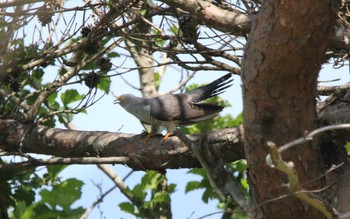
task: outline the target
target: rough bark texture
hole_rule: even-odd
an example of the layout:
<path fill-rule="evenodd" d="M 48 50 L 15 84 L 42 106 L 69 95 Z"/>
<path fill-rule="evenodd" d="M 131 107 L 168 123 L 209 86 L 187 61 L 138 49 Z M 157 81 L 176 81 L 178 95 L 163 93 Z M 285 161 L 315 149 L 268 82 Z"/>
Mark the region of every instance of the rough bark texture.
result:
<path fill-rule="evenodd" d="M 255 218 L 322 218 L 318 211 L 292 196 L 282 198 L 277 201 L 270 201 L 288 193 L 283 184 L 287 182 L 285 176 L 267 166 L 265 162 L 267 151 L 266 142 L 272 141 L 280 145 L 302 136 L 307 131 L 313 130 L 316 126 L 316 106 L 315 102 L 317 78 L 327 45 L 327 40 L 334 24 L 335 18 L 332 8 L 328 1 L 297 0 L 299 1 L 265 1 L 252 28 L 246 49 L 243 67 L 244 119 L 244 127 L 246 139 L 246 156 L 249 168 L 249 180 L 252 193 L 252 198 L 255 205 Z M 322 174 L 319 156 L 319 150 L 309 144 L 305 144 L 283 154 L 284 161 L 294 161 L 301 182 L 305 183 L 317 178 Z M 305 185 L 305 189 L 319 189 L 323 182 L 315 180 Z"/>
<path fill-rule="evenodd" d="M 50 128 L 43 126 L 39 126 L 32 124 L 23 124 L 14 120 L 0 120 L 0 151 L 5 151 L 9 152 L 20 151 L 26 153 L 33 153 L 51 155 L 62 157 L 112 157 L 125 156 L 131 158 L 125 164 L 136 170 L 153 169 L 169 169 L 200 167 L 199 163 L 193 156 L 191 150 L 176 137 L 170 137 L 166 142 L 162 142 L 161 137 L 154 137 L 146 144 L 144 143 L 146 135 L 137 135 L 117 133 L 103 132 L 76 131 Z M 220 156 L 224 161 L 242 159 L 244 156 L 243 144 L 241 140 L 242 133 L 240 128 L 232 128 L 208 133 L 207 142 L 215 147 Z M 196 142 L 200 135 L 192 135 L 188 138 Z"/>

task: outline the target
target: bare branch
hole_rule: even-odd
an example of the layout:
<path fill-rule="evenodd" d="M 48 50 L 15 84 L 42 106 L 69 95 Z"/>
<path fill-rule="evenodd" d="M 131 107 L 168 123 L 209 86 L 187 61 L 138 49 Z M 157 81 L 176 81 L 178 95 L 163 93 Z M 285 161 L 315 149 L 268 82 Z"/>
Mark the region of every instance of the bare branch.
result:
<path fill-rule="evenodd" d="M 131 202 L 136 206 L 141 207 L 139 206 L 143 206 L 143 200 L 135 196 L 127 190 L 128 188 L 125 184 L 123 179 L 122 179 L 107 165 L 98 165 L 98 168 L 106 174 L 115 184 L 119 189 L 124 196 Z"/>
<path fill-rule="evenodd" d="M 0 169 L 4 170 L 13 168 L 24 167 L 34 167 L 51 165 L 60 164 L 126 164 L 129 162 L 130 158 L 125 156 L 126 157 L 103 157 L 99 158 L 95 157 L 69 157 L 71 158 L 56 157 L 48 159 L 31 159 L 27 161 L 15 163 L 10 163 L 0 164 Z"/>
<path fill-rule="evenodd" d="M 350 88 L 350 83 L 346 83 L 346 84 L 338 86 L 318 86 L 317 89 L 319 93 L 319 95 L 330 95 L 337 90 L 346 90 Z"/>
<path fill-rule="evenodd" d="M 182 9 L 197 17 L 197 20 L 201 21 L 204 24 L 215 29 L 219 30 L 223 32 L 231 32 L 239 36 L 243 36 L 250 31 L 251 21 L 256 17 L 253 15 L 247 15 L 241 12 L 237 11 L 230 11 L 216 6 L 209 1 L 199 0 L 161 0 L 169 5 L 173 5 Z"/>
<path fill-rule="evenodd" d="M 89 208 L 87 208 L 80 218 L 80 219 L 84 219 L 88 218 L 88 216 L 93 208 L 103 201 L 104 198 L 116 188 L 118 187 L 117 184 L 116 185 L 112 187 L 101 195 Z M 133 172 L 134 171 L 130 171 L 123 179 L 119 179 L 122 181 L 125 181 Z M 101 164 L 97 166 L 101 169 L 101 167 L 104 168 L 109 168 L 105 165 Z"/>
<path fill-rule="evenodd" d="M 197 72 L 194 72 L 192 73 L 185 79 L 175 87 L 170 90 L 163 93 L 160 93 L 159 96 L 169 94 L 178 90 L 182 87 L 187 83 L 188 83 L 189 80 L 193 78 L 196 73 Z"/>

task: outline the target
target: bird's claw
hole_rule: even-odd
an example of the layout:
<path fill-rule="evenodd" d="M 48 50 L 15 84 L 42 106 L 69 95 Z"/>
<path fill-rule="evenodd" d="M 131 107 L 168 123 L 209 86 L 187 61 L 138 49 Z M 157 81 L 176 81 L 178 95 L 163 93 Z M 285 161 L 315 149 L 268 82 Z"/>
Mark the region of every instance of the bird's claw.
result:
<path fill-rule="evenodd" d="M 170 134 L 171 133 L 166 133 L 166 134 L 162 139 L 163 143 L 164 142 L 169 138 Z"/>

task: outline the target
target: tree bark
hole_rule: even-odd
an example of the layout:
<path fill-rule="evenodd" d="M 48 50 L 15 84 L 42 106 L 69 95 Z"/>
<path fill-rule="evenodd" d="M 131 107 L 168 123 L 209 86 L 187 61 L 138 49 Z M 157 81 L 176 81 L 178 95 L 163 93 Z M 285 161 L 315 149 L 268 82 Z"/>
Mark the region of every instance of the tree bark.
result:
<path fill-rule="evenodd" d="M 317 78 L 328 43 L 329 36 L 335 23 L 335 15 L 329 2 L 323 1 L 300 0 L 296 1 L 269 1 L 264 2 L 250 33 L 244 57 L 242 78 L 243 82 L 243 106 L 244 126 L 246 142 L 246 154 L 249 170 L 248 174 L 254 207 L 254 218 L 323 218 L 319 212 L 305 203 L 291 196 L 278 198 L 289 193 L 283 185 L 287 180 L 284 175 L 267 166 L 265 160 L 267 153 L 267 141 L 273 141 L 278 146 L 297 138 L 302 137 L 305 132 L 313 130 L 316 126 L 316 92 Z M 318 189 L 323 183 L 318 179 L 322 174 L 319 149 L 308 143 L 288 151 L 283 156 L 284 160 L 293 161 L 296 166 L 297 172 L 301 183 L 307 183 L 304 189 Z M 277 198 L 279 201 L 270 201 Z"/>
<path fill-rule="evenodd" d="M 154 169 L 158 170 L 200 167 L 199 162 L 194 158 L 190 148 L 183 144 L 180 139 L 175 136 L 171 137 L 165 142 L 155 136 L 145 145 L 145 135 L 137 135 L 121 133 L 78 131 L 50 128 L 33 124 L 24 124 L 14 120 L 0 120 L 0 152 L 17 152 L 42 154 L 68 158 L 97 157 L 130 157 L 126 161 L 124 160 L 121 164 L 127 165 L 135 170 L 139 170 Z M 207 142 L 215 148 L 222 159 L 227 162 L 244 158 L 244 152 L 242 140 L 242 131 L 240 127 L 236 128 L 225 129 L 208 133 Z M 188 137 L 195 142 L 199 141 L 200 135 L 189 135 Z"/>

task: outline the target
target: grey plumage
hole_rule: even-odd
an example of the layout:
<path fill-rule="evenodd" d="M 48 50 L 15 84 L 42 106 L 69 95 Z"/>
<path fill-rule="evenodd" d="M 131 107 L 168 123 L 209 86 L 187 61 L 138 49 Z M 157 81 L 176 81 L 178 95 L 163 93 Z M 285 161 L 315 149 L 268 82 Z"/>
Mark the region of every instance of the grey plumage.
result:
<path fill-rule="evenodd" d="M 229 73 L 214 81 L 209 84 L 192 90 L 186 93 L 178 94 L 171 94 L 153 98 L 143 98 L 137 97 L 131 94 L 124 94 L 119 96 L 115 103 L 119 103 L 125 110 L 132 114 L 143 122 L 152 126 L 152 132 L 156 132 L 160 126 L 164 126 L 167 130 L 167 136 L 175 130 L 177 126 L 194 124 L 194 123 L 212 118 L 222 111 L 224 107 L 210 103 L 201 103 L 199 102 L 220 94 L 233 84 L 229 84 L 234 80 L 229 78 L 233 75 Z"/>

